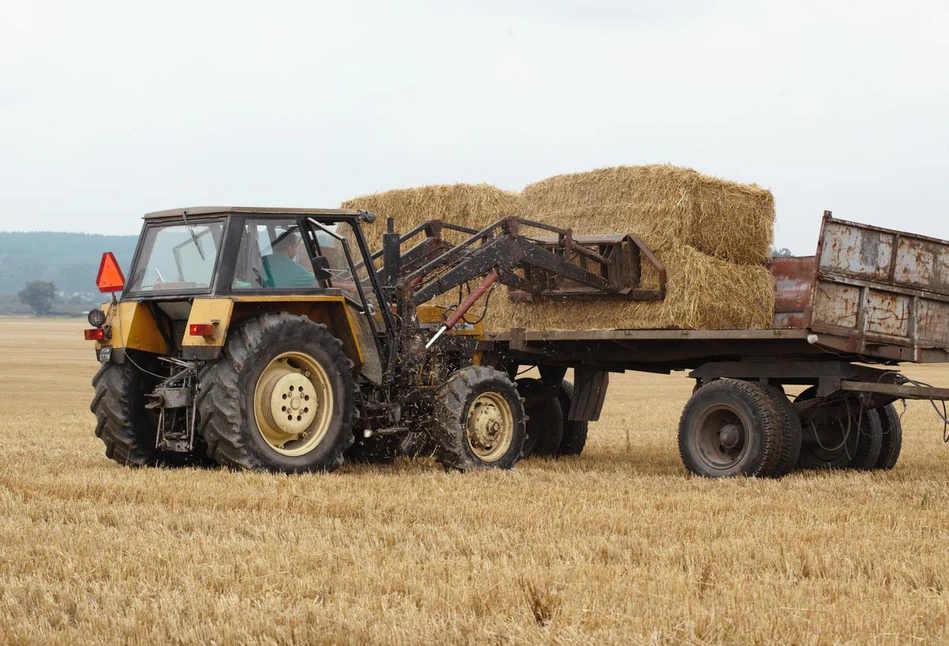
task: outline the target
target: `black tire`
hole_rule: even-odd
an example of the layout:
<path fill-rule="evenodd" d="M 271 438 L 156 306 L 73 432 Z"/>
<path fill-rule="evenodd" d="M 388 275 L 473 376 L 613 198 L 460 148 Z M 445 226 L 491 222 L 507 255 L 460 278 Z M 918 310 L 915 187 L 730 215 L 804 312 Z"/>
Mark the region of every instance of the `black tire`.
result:
<path fill-rule="evenodd" d="M 558 456 L 575 456 L 580 455 L 585 447 L 588 435 L 589 422 L 566 419 L 574 397 L 574 387 L 571 382 L 564 380 L 561 384 L 561 390 L 558 398 L 559 400 L 564 421 L 563 426 L 563 435 L 558 452 Z"/>
<path fill-rule="evenodd" d="M 902 441 L 902 430 L 901 419 L 894 405 L 888 404 L 877 411 L 880 417 L 882 432 L 881 451 L 874 469 L 890 470 L 896 465 L 901 451 Z"/>
<path fill-rule="evenodd" d="M 882 427 L 878 413 L 872 410 L 854 415 L 848 419 L 844 416 L 827 417 L 803 424 L 804 428 L 803 440 L 798 466 L 803 469 L 840 469 L 849 468 L 864 470 L 873 468 L 878 461 L 882 444 Z M 806 401 L 816 397 L 817 387 L 810 387 L 797 396 L 796 401 Z"/>
<path fill-rule="evenodd" d="M 356 432 L 352 446 L 344 453 L 346 461 L 370 464 L 392 464 L 401 453 L 401 447 L 405 435 L 401 433 L 376 434 L 367 438 L 362 436 L 362 432 Z"/>
<path fill-rule="evenodd" d="M 781 443 L 779 453 L 779 458 L 772 475 L 776 477 L 782 477 L 794 470 L 797 465 L 801 450 L 802 442 L 802 427 L 800 417 L 793 405 L 781 389 L 771 386 L 766 386 L 765 391 L 771 398 L 776 408 L 783 417 Z"/>
<path fill-rule="evenodd" d="M 752 383 L 728 379 L 720 379 L 702 387 L 692 395 L 681 416 L 679 427 L 679 449 L 684 466 L 693 474 L 709 477 L 757 476 L 764 477 L 772 475 L 778 462 L 784 416 L 778 411 L 773 399 L 762 386 Z"/>
<path fill-rule="evenodd" d="M 445 468 L 464 471 L 489 468 L 509 469 L 521 458 L 526 435 L 526 423 L 523 403 L 514 383 L 502 372 L 483 366 L 467 366 L 453 373 L 439 389 L 434 406 L 433 433 L 437 442 L 436 457 Z M 473 405 L 489 413 L 492 405 L 499 420 L 509 413 L 510 419 L 495 431 L 503 434 L 497 439 L 493 435 L 482 437 L 469 427 L 480 428 L 477 422 L 480 418 Z M 476 416 L 469 425 L 472 414 Z"/>
<path fill-rule="evenodd" d="M 204 368 L 199 375 L 199 389 L 196 401 L 199 415 L 199 432 L 207 443 L 209 455 L 221 465 L 231 468 L 291 473 L 334 470 L 342 464 L 344 452 L 353 444 L 354 387 L 353 364 L 343 353 L 341 341 L 333 336 L 324 325 L 317 324 L 305 317 L 275 312 L 237 324 L 229 333 L 221 357 Z M 254 404 L 259 379 L 272 362 L 289 353 L 299 353 L 312 360 L 313 368 L 322 370 L 334 404 L 320 433 L 321 439 L 302 454 L 290 455 L 281 452 L 266 439 L 256 418 Z"/>
<path fill-rule="evenodd" d="M 555 394 L 539 379 L 523 378 L 516 381 L 518 391 L 524 401 L 525 412 L 527 416 L 526 429 L 527 436 L 523 448 L 523 458 L 534 456 L 549 457 L 557 455 L 562 441 L 564 426 L 564 419 L 560 404 Z"/>
<path fill-rule="evenodd" d="M 849 468 L 860 470 L 870 470 L 876 468 L 882 447 L 883 433 L 880 415 L 876 410 L 866 410 L 854 420 L 854 424 L 859 424 L 859 439 L 855 448 L 850 453 Z"/>
<path fill-rule="evenodd" d="M 153 390 L 158 380 L 137 368 L 127 358 L 124 364 L 104 363 L 93 378 L 94 396 L 90 408 L 97 418 L 95 433 L 105 444 L 107 457 L 122 465 L 131 466 L 155 466 L 161 461 L 161 453 L 156 448 L 157 419 L 145 408 L 145 393 Z M 142 355 L 134 358 L 139 365 L 152 365 Z"/>

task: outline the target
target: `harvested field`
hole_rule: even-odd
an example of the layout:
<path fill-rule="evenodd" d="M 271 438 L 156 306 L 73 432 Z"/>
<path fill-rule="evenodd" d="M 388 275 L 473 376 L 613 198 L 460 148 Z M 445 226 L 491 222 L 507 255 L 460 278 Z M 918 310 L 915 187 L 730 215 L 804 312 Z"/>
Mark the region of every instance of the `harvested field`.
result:
<path fill-rule="evenodd" d="M 692 384 L 685 377 L 632 375 L 614 378 L 602 421 L 594 425 L 583 457 L 553 462 L 532 459 L 505 473 L 445 474 L 433 462 L 401 460 L 391 467 L 348 466 L 329 476 L 288 477 L 212 470 L 134 470 L 118 467 L 103 456 L 88 407 L 95 364 L 90 344 L 80 340 L 82 321 L 4 320 L 0 330 L 0 642 L 21 644 L 133 643 L 481 643 L 522 644 L 945 643 L 949 638 L 949 524 L 945 517 L 949 453 L 928 403 L 911 403 L 905 415 L 904 457 L 892 473 L 798 473 L 782 480 L 709 481 L 686 476 L 676 453 L 675 426 Z M 949 386 L 947 368 L 913 368 L 911 376 Z"/>
<path fill-rule="evenodd" d="M 616 233 L 637 233 L 657 250 L 664 251 L 686 245 L 717 258 L 744 264 L 759 264 L 767 260 L 773 239 L 774 201 L 772 193 L 755 185 L 739 184 L 704 175 L 691 169 L 667 165 L 622 166 L 551 177 L 528 186 L 523 190 L 520 209 L 523 215 L 562 227 L 571 227 L 581 234 Z"/>

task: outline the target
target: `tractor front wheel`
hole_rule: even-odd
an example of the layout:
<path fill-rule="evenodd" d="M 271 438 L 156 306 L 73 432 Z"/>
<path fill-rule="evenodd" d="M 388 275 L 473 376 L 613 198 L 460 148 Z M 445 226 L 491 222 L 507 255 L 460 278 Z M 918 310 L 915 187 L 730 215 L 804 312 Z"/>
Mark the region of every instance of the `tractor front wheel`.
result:
<path fill-rule="evenodd" d="M 435 403 L 434 432 L 437 443 L 436 456 L 445 468 L 465 471 L 490 468 L 509 469 L 521 458 L 526 435 L 526 422 L 523 404 L 516 385 L 502 372 L 483 366 L 467 366 L 453 373 L 439 391 Z"/>
<path fill-rule="evenodd" d="M 324 327 L 304 317 L 281 313 L 265 315 L 242 323 L 229 334 L 222 356 L 200 373 L 197 401 L 200 433 L 207 443 L 209 455 L 222 466 L 289 473 L 333 470 L 342 464 L 344 453 L 353 442 L 354 383 L 351 362 L 342 351 L 342 343 Z"/>

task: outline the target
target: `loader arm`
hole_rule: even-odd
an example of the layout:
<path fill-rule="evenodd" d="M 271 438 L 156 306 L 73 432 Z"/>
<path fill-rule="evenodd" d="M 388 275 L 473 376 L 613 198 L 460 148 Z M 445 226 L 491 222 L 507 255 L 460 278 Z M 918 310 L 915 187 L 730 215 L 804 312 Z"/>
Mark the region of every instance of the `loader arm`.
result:
<path fill-rule="evenodd" d="M 628 234 L 574 238 L 573 231 L 515 217 L 500 220 L 419 266 L 419 248 L 430 250 L 434 248 L 429 239 L 422 241 L 393 261 L 400 268 L 398 280 L 399 291 L 417 306 L 470 281 L 497 272 L 497 281 L 512 288 L 521 300 L 548 299 L 562 300 L 580 297 L 613 298 L 625 300 L 662 300 L 665 295 L 665 269 L 662 263 L 638 237 Z M 656 284 L 643 286 L 643 264 L 651 265 Z M 524 235 L 522 231 L 528 227 L 555 235 L 543 238 Z M 412 234 L 399 239 L 400 245 L 412 240 Z M 428 231 L 423 225 L 412 233 Z"/>

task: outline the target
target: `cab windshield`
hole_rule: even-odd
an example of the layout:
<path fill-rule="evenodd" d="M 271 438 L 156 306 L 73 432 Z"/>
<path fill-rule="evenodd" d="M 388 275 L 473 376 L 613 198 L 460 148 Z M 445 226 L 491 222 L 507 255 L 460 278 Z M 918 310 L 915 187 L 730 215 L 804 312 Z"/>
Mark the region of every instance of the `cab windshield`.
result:
<path fill-rule="evenodd" d="M 210 289 L 222 237 L 223 221 L 204 221 L 146 227 L 141 250 L 135 266 L 132 270 L 129 291 L 134 292 L 201 291 Z"/>

